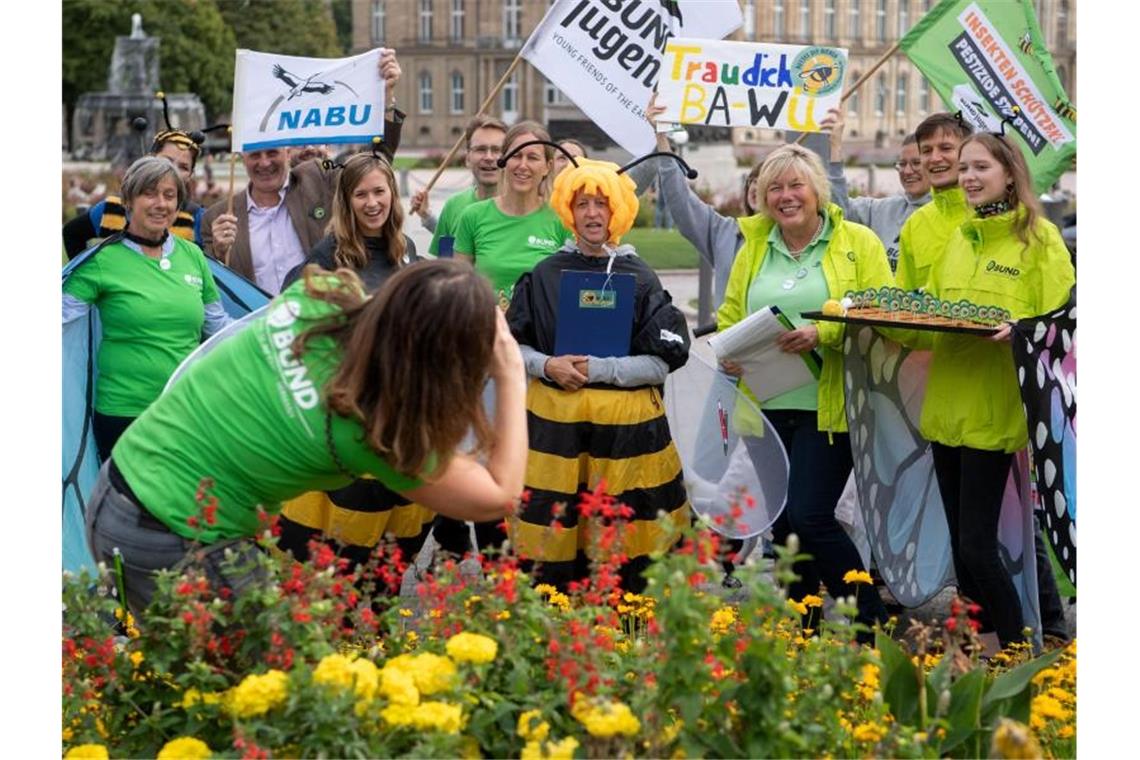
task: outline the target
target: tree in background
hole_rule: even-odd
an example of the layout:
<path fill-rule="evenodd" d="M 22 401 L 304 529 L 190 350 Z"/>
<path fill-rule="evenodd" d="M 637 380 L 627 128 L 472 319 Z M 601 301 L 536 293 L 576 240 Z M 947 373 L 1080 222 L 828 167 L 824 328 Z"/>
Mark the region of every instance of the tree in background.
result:
<path fill-rule="evenodd" d="M 213 0 L 183 0 L 177 3 L 166 0 L 67 0 L 62 7 L 62 73 L 63 99 L 69 122 L 78 96 L 86 92 L 105 91 L 116 36 L 130 34 L 132 13 L 141 13 L 145 34 L 162 39 L 160 50 L 160 81 L 165 91 L 197 93 L 206 107 L 208 120 L 229 112 L 231 104 L 236 38 Z"/>
<path fill-rule="evenodd" d="M 331 0 L 331 6 L 341 55 L 347 55 L 351 52 L 352 45 L 352 5 L 351 0 Z"/>
<path fill-rule="evenodd" d="M 329 6 L 324 0 L 214 0 L 226 22 L 233 30 L 238 47 L 253 50 L 299 56 L 318 57 L 339 57 L 342 53 L 337 38 L 337 32 Z M 232 65 L 233 55 L 232 50 L 230 56 Z"/>

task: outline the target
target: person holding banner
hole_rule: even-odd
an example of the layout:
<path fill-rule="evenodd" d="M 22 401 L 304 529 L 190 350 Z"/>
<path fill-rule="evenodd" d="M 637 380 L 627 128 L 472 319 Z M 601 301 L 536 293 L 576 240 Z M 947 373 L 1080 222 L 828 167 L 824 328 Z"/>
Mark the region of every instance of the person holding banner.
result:
<path fill-rule="evenodd" d="M 821 128 L 829 131 L 830 150 L 829 177 L 834 201 L 843 208 L 845 219 L 870 227 L 885 245 L 892 271 L 897 265 L 901 227 L 913 213 L 930 201 L 930 182 L 923 169 L 916 136 L 910 133 L 904 137 L 895 166 L 904 193 L 882 198 L 865 196 L 849 197 L 843 163 L 844 107 L 829 109 L 828 114 L 820 123 Z"/>
<path fill-rule="evenodd" d="M 948 241 L 960 225 L 972 215 L 958 181 L 959 147 L 972 132 L 972 128 L 961 119 L 951 114 L 943 112 L 930 115 L 914 130 L 923 169 L 930 184 L 932 201 L 910 216 L 900 229 L 896 281 L 897 286 L 907 290 L 919 290 L 925 286 L 932 267 L 941 257 Z"/>
<path fill-rule="evenodd" d="M 306 161 L 291 169 L 289 165 L 289 150 L 281 146 L 243 152 L 241 157 L 249 179 L 247 187 L 230 201 L 220 200 L 207 210 L 202 225 L 205 251 L 274 296 L 280 292 L 286 277 L 324 237 L 336 177 L 335 172 L 324 170 L 320 162 Z M 379 149 L 391 160 L 399 144 L 403 115 L 394 105 L 394 86 L 400 75 L 400 69 L 393 50 L 385 49 L 380 55 L 380 71 L 390 103 L 384 114 L 384 140 Z"/>
<path fill-rule="evenodd" d="M 455 255 L 474 264 L 476 270 L 488 278 L 504 309 L 509 304 L 514 286 L 519 277 L 573 236 L 545 201 L 553 170 L 553 148 L 548 145 L 525 145 L 539 140 L 550 142 L 549 133 L 534 121 L 521 121 L 509 129 L 504 138 L 504 157 L 497 161 L 505 170 L 502 185 L 498 196 L 471 204 L 459 218 L 455 240 Z"/>
<path fill-rule="evenodd" d="M 124 176 L 121 193 L 127 219 L 126 229 L 106 241 L 71 273 L 63 283 L 63 322 L 86 316 L 92 307 L 98 309 L 102 331 L 97 360 L 99 374 L 95 389 L 93 430 L 100 460 L 108 459 L 119 437 L 160 394 L 173 371 L 203 340 L 231 322 L 222 307 L 221 298 L 202 251 L 193 243 L 170 233 L 180 209 L 184 208 L 187 191 L 178 168 L 165 157 L 149 156 L 133 162 Z"/>
<path fill-rule="evenodd" d="M 520 556 L 534 563 L 533 580 L 565 589 L 570 582 L 590 576 L 589 559 L 608 562 L 610 553 L 624 553 L 630 560 L 620 570 L 622 589 L 640 594 L 646 583 L 642 576 L 652 552 L 666 549 L 679 537 L 657 518 L 662 511 L 669 516 L 664 521 L 679 527 L 689 522 L 689 505 L 680 462 L 664 411 L 661 390 L 668 373 L 685 365 L 690 343 L 685 319 L 651 269 L 630 246 L 619 246 L 620 237 L 632 227 L 638 208 L 634 181 L 611 163 L 580 158 L 556 177 L 550 204 L 574 234 L 576 239 L 523 275 L 515 287 L 507 320 L 521 348 L 529 379 L 527 398 L 530 451 L 525 482 L 531 496 L 509 528 L 511 539 Z M 629 341 L 611 356 L 599 345 L 596 353 L 558 354 L 558 337 L 571 328 L 577 303 L 564 303 L 565 277 L 585 272 L 632 279 Z M 579 494 L 599 486 L 630 510 L 629 527 L 614 547 L 605 546 L 599 518 L 577 512 Z M 613 285 L 617 300 L 623 298 L 620 286 Z M 613 323 L 613 333 L 629 326 Z M 595 344 L 600 334 L 586 338 Z"/>
<path fill-rule="evenodd" d="M 733 264 L 724 301 L 718 312 L 718 329 L 724 330 L 757 310 L 777 305 L 797 327 L 777 339 L 782 351 L 800 353 L 820 348 L 824 360 L 819 380 L 776 396 L 760 405 L 783 442 L 789 461 L 789 482 L 786 507 L 773 526 L 774 543 L 785 544 L 791 532 L 798 534 L 801 548 L 812 558 L 794 566 L 800 579 L 791 585 L 788 594 L 796 599 L 817 593 L 821 579 L 833 597 L 856 595 L 856 586 L 843 580 L 849 570 L 864 570 L 858 551 L 835 517 L 835 506 L 853 467 L 844 403 L 842 344 L 845 330 L 842 324 L 802 320 L 800 312 L 817 309 L 825 300 L 842 298 L 847 291 L 879 287 L 893 282 L 882 242 L 866 227 L 846 221 L 839 206 L 830 202 L 830 187 L 821 161 L 814 153 L 798 145 L 785 145 L 769 154 L 757 175 L 759 214 L 737 220 L 744 243 Z M 867 625 L 886 620 L 886 611 L 877 593 L 857 593 L 858 621 Z M 741 366 L 723 361 L 724 372 L 740 377 Z M 808 627 L 817 628 L 817 620 L 807 620 Z M 871 641 L 869 634 L 862 633 L 860 641 Z"/>
<path fill-rule="evenodd" d="M 481 114 L 468 122 L 464 132 L 466 152 L 465 163 L 472 175 L 473 181 L 472 187 L 449 198 L 445 203 L 438 219 L 431 215 L 427 191 L 421 190 L 413 194 L 409 210 L 419 215 L 423 225 L 434 234 L 428 250 L 433 255 L 446 257 L 452 255 L 456 225 L 463 211 L 473 203 L 491 198 L 498 193 L 502 171 L 497 162 L 503 150 L 503 140 L 508 128 L 501 120 Z"/>
<path fill-rule="evenodd" d="M 304 267 L 299 267 L 289 276 L 286 286 L 303 277 L 303 268 L 314 265 L 329 272 L 342 268 L 354 270 L 369 293 L 375 293 L 397 270 L 418 259 L 410 240 L 402 232 L 403 216 L 396 179 L 390 164 L 378 155 L 361 153 L 350 157 L 340 171 L 333 200 L 330 234 L 312 251 Z M 309 492 L 284 504 L 279 522 L 281 529 L 278 546 L 303 561 L 309 557 L 309 542 L 324 535 L 337 542 L 337 553 L 359 563 L 366 562 L 372 550 L 384 535 L 394 536 L 406 555 L 414 555 L 421 547 L 435 514 L 386 487 L 380 480 L 359 479 L 342 489 Z"/>
<path fill-rule="evenodd" d="M 111 563 L 116 546 L 121 552 L 127 601 L 137 616 L 153 595 L 155 571 L 189 566 L 202 568 L 212 582 L 240 592 L 256 578 L 255 545 L 246 540 L 265 531 L 264 511 L 276 512 L 280 503 L 307 491 L 344 487 L 357 477 L 370 476 L 409 499 L 456 519 L 499 520 L 513 510 L 522 491 L 526 457 L 525 376 L 521 355 L 487 283 L 463 263 L 444 260 L 418 263 L 396 273 L 376 296 L 367 297 L 358 279 L 349 272 L 310 277 L 289 287 L 262 315 L 205 355 L 146 410 L 126 432 L 100 473 L 87 510 L 87 539 L 95 560 Z M 495 380 L 496 403 L 493 427 L 483 411 L 482 388 L 488 377 Z M 487 465 L 456 449 L 471 429 Z M 200 499 L 212 492 L 217 507 L 203 509 Z M 238 556 L 235 565 L 221 563 L 228 548 Z"/>
<path fill-rule="evenodd" d="M 955 571 L 960 583 L 984 607 L 1003 647 L 1023 640 L 1021 602 L 999 554 L 998 526 L 1001 504 L 1014 453 L 1028 445 L 1027 425 L 1009 341 L 1010 324 L 988 339 L 948 332 L 925 333 L 912 338 L 933 349 L 919 429 L 932 446 L 935 470 L 949 526 Z M 1044 314 L 1065 304 L 1076 279 L 1068 252 L 1057 228 L 1043 217 L 1022 152 L 1005 137 L 981 132 L 964 140 L 956 173 L 973 216 L 952 233 L 942 255 L 933 264 L 925 291 L 943 300 L 967 300 L 1007 309 L 1015 320 Z"/>

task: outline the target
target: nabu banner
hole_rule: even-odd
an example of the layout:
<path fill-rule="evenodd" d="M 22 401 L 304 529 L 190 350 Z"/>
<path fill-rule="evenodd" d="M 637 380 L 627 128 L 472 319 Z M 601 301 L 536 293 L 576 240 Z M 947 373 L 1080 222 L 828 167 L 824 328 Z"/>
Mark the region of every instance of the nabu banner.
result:
<path fill-rule="evenodd" d="M 839 105 L 848 68 L 846 49 L 812 45 L 806 46 L 766 43 L 718 41 L 678 37 L 669 41 L 665 48 L 659 85 L 658 103 L 667 107 L 661 121 L 727 127 L 753 127 L 811 132 L 821 132 L 819 124 L 829 109 Z"/>
<path fill-rule="evenodd" d="M 233 108 L 233 146 L 236 151 L 250 151 L 283 146 L 330 143 L 369 143 L 374 136 L 383 136 L 384 85 L 379 73 L 380 50 L 376 49 L 354 57 L 335 59 L 304 58 L 238 49 L 236 56 Z"/>

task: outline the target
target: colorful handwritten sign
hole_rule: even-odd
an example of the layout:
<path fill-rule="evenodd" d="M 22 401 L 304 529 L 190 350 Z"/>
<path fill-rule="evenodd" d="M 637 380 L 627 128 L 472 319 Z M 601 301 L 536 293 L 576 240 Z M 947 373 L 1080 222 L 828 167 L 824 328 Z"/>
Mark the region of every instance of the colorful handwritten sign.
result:
<path fill-rule="evenodd" d="M 819 124 L 829 108 L 839 106 L 847 71 L 847 51 L 841 48 L 711 40 L 675 37 L 666 44 L 658 89 L 658 102 L 668 108 L 660 120 L 668 122 L 730 127 L 753 127 L 820 132 Z"/>

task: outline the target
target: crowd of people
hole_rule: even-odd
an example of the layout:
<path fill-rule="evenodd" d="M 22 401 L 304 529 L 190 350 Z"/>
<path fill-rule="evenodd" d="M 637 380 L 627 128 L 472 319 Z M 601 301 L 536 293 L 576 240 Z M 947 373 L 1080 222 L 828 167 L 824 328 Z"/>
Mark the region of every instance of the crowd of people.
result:
<path fill-rule="evenodd" d="M 758 403 L 789 454 L 787 505 L 772 527 L 772 541 L 783 545 L 794 532 L 810 559 L 797 564 L 791 595 L 853 593 L 845 572 L 866 567 L 834 513 L 853 472 L 843 377 L 844 325 L 799 316 L 851 291 L 895 285 L 949 299 L 974 299 L 1007 309 L 1015 320 L 1043 314 L 1067 302 L 1076 274 L 1058 230 L 1044 218 L 1021 151 L 1008 137 L 973 131 L 953 114 L 932 114 L 903 141 L 896 166 L 904 193 L 886 198 L 849 197 L 842 168 L 843 114 L 829 113 L 830 160 L 794 144 L 775 149 L 743 177 L 743 217 L 726 217 L 701 200 L 687 182 L 681 163 L 663 155 L 626 170 L 592 158 L 572 135 L 555 142 L 542 124 L 475 117 L 462 138 L 472 186 L 452 196 L 435 217 L 425 190 L 405 200 L 434 236 L 422 257 L 403 230 L 407 216 L 392 167 L 405 115 L 389 103 L 383 142 L 331 157 L 322 149 L 266 148 L 241 154 L 249 185 L 204 210 L 187 191 L 201 147 L 186 132 L 164 130 L 124 177 L 120 193 L 63 225 L 68 257 L 81 256 L 62 287 L 64 322 L 98 311 L 102 333 L 94 398 L 94 429 L 102 469 L 86 510 L 88 546 L 97 561 L 121 554 L 128 602 L 141 613 L 154 590 L 153 572 L 181 565 L 194 545 L 254 552 L 259 509 L 281 513 L 281 546 L 304 560 L 312 538 L 324 537 L 358 563 L 387 535 L 414 554 L 432 530 L 441 549 L 460 555 L 501 545 L 503 517 L 535 580 L 564 587 L 588 573 L 590 523 L 562 507 L 601 482 L 631 511 L 622 586 L 639 591 L 651 554 L 668 548 L 692 515 L 661 392 L 667 376 L 688 361 L 691 332 L 652 268 L 622 239 L 634 224 L 641 192 L 654 183 L 678 230 L 712 266 L 719 330 L 775 305 L 793 321 L 777 345 L 787 353 L 819 352 L 823 364 L 818 380 Z M 932 447 L 960 591 L 981 605 L 1003 645 L 1023 639 L 1020 606 L 997 544 L 997 514 L 1013 453 L 1028 444 L 1007 326 L 991 338 L 914 331 L 892 337 L 933 353 L 920 430 Z M 558 349 L 574 305 L 563 303 L 567 273 L 600 273 L 607 284 L 626 276 L 634 284 L 628 343 L 611 355 Z M 274 300 L 163 391 L 175 368 L 204 340 L 227 325 L 207 256 L 256 284 Z M 1038 544 L 1044 627 L 1063 637 L 1064 622 L 1044 547 Z M 191 527 L 200 479 L 211 478 L 219 508 L 210 526 Z M 878 595 L 861 594 L 857 619 L 871 625 L 888 617 Z M 394 54 L 386 50 L 380 62 L 388 93 L 401 74 Z M 212 578 L 237 590 L 247 581 L 213 561 Z M 725 360 L 720 371 L 738 378 L 742 367 Z M 651 101 L 646 114 L 653 123 L 665 109 Z"/>

